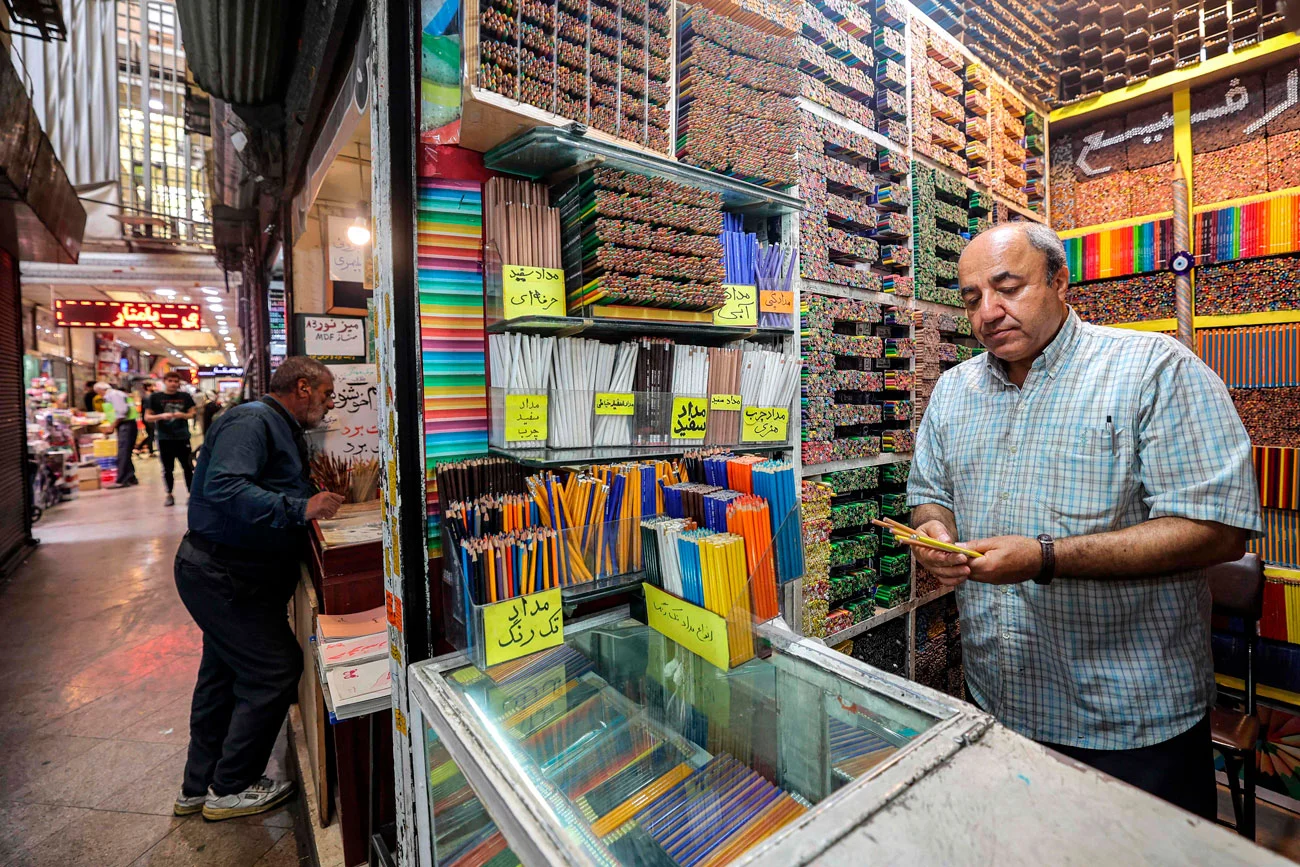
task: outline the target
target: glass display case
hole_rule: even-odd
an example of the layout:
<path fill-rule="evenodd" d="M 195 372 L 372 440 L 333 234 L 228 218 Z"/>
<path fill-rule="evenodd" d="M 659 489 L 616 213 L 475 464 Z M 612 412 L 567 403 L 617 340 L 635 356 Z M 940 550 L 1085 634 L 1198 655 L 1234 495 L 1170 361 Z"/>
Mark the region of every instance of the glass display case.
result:
<path fill-rule="evenodd" d="M 420 838 L 429 842 L 423 863 L 440 865 L 486 864 L 721 865 L 806 828 L 809 814 L 837 803 L 856 780 L 885 770 L 899 753 L 967 721 L 972 709 L 917 685 L 876 672 L 815 642 L 801 640 L 777 626 L 761 630 L 761 655 L 725 672 L 618 610 L 569 626 L 561 647 L 480 671 L 458 653 L 412 667 L 413 731 L 425 760 L 417 772 L 429 809 L 422 810 Z M 447 791 L 466 782 L 479 796 L 452 797 Z"/>

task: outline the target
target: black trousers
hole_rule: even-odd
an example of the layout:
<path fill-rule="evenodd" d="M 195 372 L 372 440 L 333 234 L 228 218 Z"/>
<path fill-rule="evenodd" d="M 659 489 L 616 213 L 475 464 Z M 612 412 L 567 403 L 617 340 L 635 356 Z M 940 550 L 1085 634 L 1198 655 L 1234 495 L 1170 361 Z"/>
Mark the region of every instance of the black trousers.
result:
<path fill-rule="evenodd" d="M 136 421 L 122 419 L 117 422 L 115 430 L 118 442 L 116 467 L 117 473 L 116 483 L 125 485 L 136 481 L 136 476 L 132 458 L 138 429 Z"/>
<path fill-rule="evenodd" d="M 150 455 L 154 454 L 155 430 L 155 424 L 150 422 L 144 422 L 145 437 L 141 442 L 139 447 L 142 452 L 147 450 Z"/>
<path fill-rule="evenodd" d="M 193 476 L 193 464 L 190 443 L 186 440 L 178 440 L 160 439 L 157 441 L 159 457 L 162 467 L 164 483 L 168 494 L 172 493 L 174 484 L 174 470 L 173 461 L 179 461 L 183 474 L 185 484 L 187 491 L 191 488 Z"/>
<path fill-rule="evenodd" d="M 203 794 L 211 787 L 218 796 L 240 792 L 262 777 L 281 726 L 295 696 L 303 665 L 300 649 L 287 620 L 286 605 L 297 582 L 297 564 L 292 561 L 271 565 L 215 557 L 194 547 L 187 536 L 178 550 L 175 563 L 175 578 L 179 595 L 203 634 L 202 655 L 192 702 L 189 746 L 182 790 L 187 797 Z"/>
<path fill-rule="evenodd" d="M 1217 815 L 1217 794 L 1209 714 L 1187 731 L 1164 742 L 1141 748 L 1122 750 L 1094 750 L 1055 744 L 1045 744 L 1052 749 L 1119 779 L 1203 818 L 1214 821 Z"/>

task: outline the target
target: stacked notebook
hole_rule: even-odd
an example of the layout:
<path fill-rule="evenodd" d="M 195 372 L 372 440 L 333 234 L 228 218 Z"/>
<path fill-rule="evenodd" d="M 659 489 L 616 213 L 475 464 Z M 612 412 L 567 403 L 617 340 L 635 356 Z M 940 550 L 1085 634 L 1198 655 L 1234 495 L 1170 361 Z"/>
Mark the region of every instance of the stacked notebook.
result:
<path fill-rule="evenodd" d="M 348 718 L 388 708 L 390 702 L 391 680 L 385 607 L 380 606 L 367 611 L 343 615 L 318 614 L 316 640 L 321 667 L 330 696 L 330 705 L 335 718 Z"/>

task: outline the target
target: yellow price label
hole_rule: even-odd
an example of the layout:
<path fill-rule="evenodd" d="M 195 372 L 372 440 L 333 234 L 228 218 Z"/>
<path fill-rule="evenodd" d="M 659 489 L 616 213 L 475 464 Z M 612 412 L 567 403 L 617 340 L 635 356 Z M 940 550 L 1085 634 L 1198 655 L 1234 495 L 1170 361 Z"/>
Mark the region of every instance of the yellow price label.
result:
<path fill-rule="evenodd" d="M 486 665 L 490 666 L 513 660 L 532 653 L 557 646 L 563 642 L 563 617 L 561 591 L 556 588 L 488 605 L 483 610 L 484 634 Z"/>
<path fill-rule="evenodd" d="M 759 293 L 759 310 L 764 312 L 792 314 L 794 309 L 793 291 L 784 290 L 764 290 Z"/>
<path fill-rule="evenodd" d="M 726 298 L 725 304 L 713 313 L 713 324 L 718 325 L 743 326 L 757 326 L 757 286 L 730 284 L 725 284 Z"/>
<path fill-rule="evenodd" d="M 565 300 L 564 275 L 562 270 L 529 266 L 505 265 L 503 269 L 503 285 L 504 315 L 507 320 L 525 316 L 565 316 L 567 312 Z"/>
<path fill-rule="evenodd" d="M 534 442 L 545 441 L 547 435 L 548 413 L 548 399 L 546 395 L 508 394 L 505 399 L 505 440 L 517 442 Z"/>
<path fill-rule="evenodd" d="M 721 616 L 680 599 L 648 583 L 644 585 L 647 608 L 647 622 L 650 627 L 666 637 L 725 671 L 730 668 L 730 659 L 726 619 Z"/>
<path fill-rule="evenodd" d="M 741 395 L 737 394 L 713 394 L 710 399 L 710 410 L 717 411 L 739 411 L 742 407 L 742 402 Z"/>
<path fill-rule="evenodd" d="M 669 434 L 675 439 L 703 440 L 705 436 L 707 417 L 708 400 L 704 398 L 674 397 Z"/>
<path fill-rule="evenodd" d="M 594 408 L 595 415 L 629 416 L 634 414 L 635 400 L 635 393 L 595 393 Z"/>
<path fill-rule="evenodd" d="M 786 442 L 788 438 L 789 409 L 774 407 L 745 407 L 742 421 L 742 442 Z"/>

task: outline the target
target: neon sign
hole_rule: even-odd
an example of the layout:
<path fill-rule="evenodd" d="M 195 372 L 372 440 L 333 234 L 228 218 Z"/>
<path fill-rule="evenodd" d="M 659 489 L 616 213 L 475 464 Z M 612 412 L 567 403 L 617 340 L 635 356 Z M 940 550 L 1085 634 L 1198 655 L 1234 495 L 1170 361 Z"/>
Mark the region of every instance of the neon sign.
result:
<path fill-rule="evenodd" d="M 201 307 L 196 304 L 74 300 L 56 299 L 54 303 L 55 316 L 59 326 L 66 327 L 121 328 L 137 328 L 157 330 L 199 330 L 201 326 Z"/>

